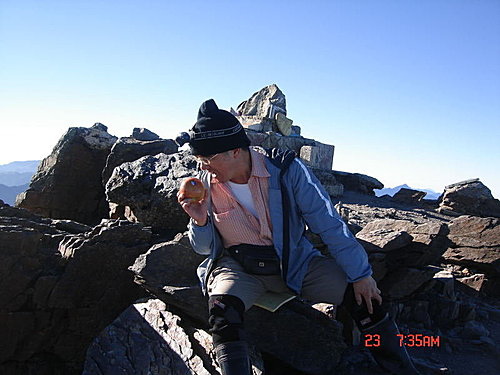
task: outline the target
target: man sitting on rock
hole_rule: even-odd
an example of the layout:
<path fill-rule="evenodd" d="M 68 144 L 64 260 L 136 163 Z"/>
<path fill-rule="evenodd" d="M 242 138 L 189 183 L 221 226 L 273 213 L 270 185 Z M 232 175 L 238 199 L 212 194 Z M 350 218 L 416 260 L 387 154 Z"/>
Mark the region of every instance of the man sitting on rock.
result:
<path fill-rule="evenodd" d="M 351 233 L 334 208 L 327 193 L 313 174 L 292 151 L 266 150 L 249 147 L 250 142 L 241 124 L 232 114 L 218 108 L 213 99 L 204 102 L 199 109 L 198 119 L 189 134 L 184 133 L 184 140 L 189 142 L 192 154 L 199 160 L 202 171 L 200 176 L 208 191 L 203 201 L 194 201 L 179 193 L 177 199 L 191 219 L 189 225 L 189 237 L 195 252 L 209 256 L 199 267 L 198 272 L 204 292 L 209 296 L 209 322 L 218 362 L 224 375 L 241 375 L 252 374 L 247 345 L 242 336 L 244 314 L 265 291 L 293 293 L 312 302 L 322 302 L 345 306 L 350 313 L 363 334 L 379 334 L 381 346 L 373 348 L 372 354 L 382 367 L 395 374 L 418 374 L 404 347 L 400 347 L 397 327 L 381 308 L 382 300 L 364 250 Z M 324 257 L 304 236 L 306 225 L 312 232 L 317 233 L 328 247 L 331 257 Z"/>

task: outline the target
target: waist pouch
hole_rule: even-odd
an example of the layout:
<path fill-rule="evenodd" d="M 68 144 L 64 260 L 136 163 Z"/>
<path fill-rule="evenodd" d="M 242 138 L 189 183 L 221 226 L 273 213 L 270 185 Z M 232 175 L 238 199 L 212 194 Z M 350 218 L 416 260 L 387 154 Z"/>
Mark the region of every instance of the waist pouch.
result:
<path fill-rule="evenodd" d="M 281 271 L 280 268 L 280 261 L 273 246 L 265 246 L 246 244 L 239 244 L 226 249 L 229 253 L 244 269 L 248 274 L 263 275 L 279 275 Z"/>

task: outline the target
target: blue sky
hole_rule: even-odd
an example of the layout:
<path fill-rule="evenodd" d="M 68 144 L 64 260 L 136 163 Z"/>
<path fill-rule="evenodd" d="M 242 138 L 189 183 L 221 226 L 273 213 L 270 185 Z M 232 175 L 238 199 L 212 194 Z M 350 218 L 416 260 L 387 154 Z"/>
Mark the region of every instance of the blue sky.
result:
<path fill-rule="evenodd" d="M 129 136 L 134 127 L 146 127 L 165 138 L 171 138 L 194 124 L 198 107 L 204 99 L 214 98 L 221 108 L 235 107 L 254 92 L 271 83 L 276 83 L 286 95 L 288 114 L 302 129 L 302 135 L 335 146 L 334 169 L 367 174 L 377 178 L 388 187 L 403 184 L 442 191 L 445 185 L 478 176 L 500 199 L 499 152 L 500 130 L 500 1 L 403 1 L 77 1 L 47 1 L 0 0 L 0 165 L 15 160 L 40 159 L 48 155 L 60 136 L 71 126 L 88 126 L 102 121 L 115 136 Z"/>

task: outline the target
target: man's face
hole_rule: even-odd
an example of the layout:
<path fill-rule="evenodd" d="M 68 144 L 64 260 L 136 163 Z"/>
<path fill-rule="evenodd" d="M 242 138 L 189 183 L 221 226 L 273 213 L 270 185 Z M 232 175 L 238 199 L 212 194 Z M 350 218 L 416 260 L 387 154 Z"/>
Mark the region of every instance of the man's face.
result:
<path fill-rule="evenodd" d="M 209 172 L 221 183 L 229 181 L 232 177 L 233 167 L 234 166 L 232 154 L 233 150 L 225 152 L 216 154 L 209 156 L 204 157 L 198 156 L 196 158 L 200 164 L 201 169 Z"/>

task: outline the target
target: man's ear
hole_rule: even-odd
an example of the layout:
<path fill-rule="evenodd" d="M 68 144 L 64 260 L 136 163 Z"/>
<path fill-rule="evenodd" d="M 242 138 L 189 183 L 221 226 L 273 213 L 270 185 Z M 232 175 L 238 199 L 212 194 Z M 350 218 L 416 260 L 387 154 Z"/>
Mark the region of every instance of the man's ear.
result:
<path fill-rule="evenodd" d="M 231 154 L 232 157 L 235 158 L 241 154 L 242 150 L 241 148 L 235 148 L 237 149 L 230 150 Z"/>

